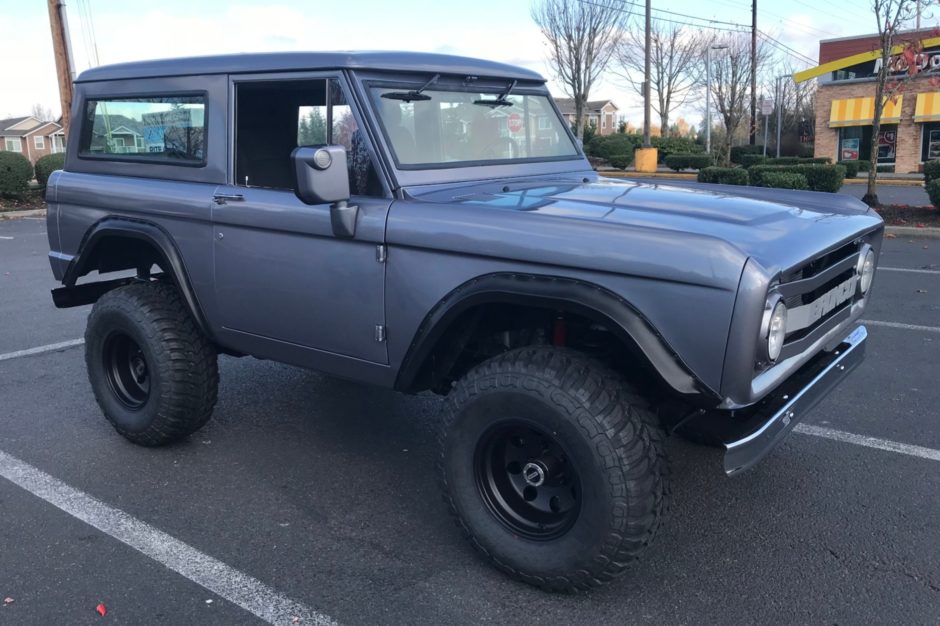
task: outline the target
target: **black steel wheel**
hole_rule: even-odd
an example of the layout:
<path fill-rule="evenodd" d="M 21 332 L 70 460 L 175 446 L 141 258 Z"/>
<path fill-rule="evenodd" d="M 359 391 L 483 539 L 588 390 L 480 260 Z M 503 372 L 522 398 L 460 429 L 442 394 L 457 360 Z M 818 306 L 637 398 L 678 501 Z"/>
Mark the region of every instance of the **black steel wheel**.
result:
<path fill-rule="evenodd" d="M 160 445 L 181 439 L 201 428 L 209 419 L 217 397 L 218 375 L 216 350 L 196 326 L 178 291 L 173 285 L 155 282 L 140 282 L 109 291 L 96 302 L 89 316 L 85 336 L 85 357 L 89 379 L 97 401 L 105 416 L 122 436 L 135 443 L 148 446 Z"/>
<path fill-rule="evenodd" d="M 560 441 L 537 426 L 523 421 L 510 419 L 495 426 L 480 439 L 474 461 L 477 484 L 483 501 L 494 516 L 514 532 L 534 540 L 549 540 L 564 534 L 575 521 L 580 510 L 581 488 L 577 471 Z"/>
<path fill-rule="evenodd" d="M 471 369 L 450 392 L 440 435 L 439 470 L 445 498 L 458 525 L 489 562 L 519 580 L 553 591 L 576 591 L 595 587 L 622 573 L 652 541 L 668 511 L 669 475 L 663 433 L 645 400 L 615 373 L 580 352 L 544 346 L 518 349 L 496 357 Z"/>
<path fill-rule="evenodd" d="M 146 358 L 139 345 L 126 333 L 117 331 L 111 333 L 104 341 L 102 356 L 104 360 L 103 366 L 112 392 L 118 400 L 131 410 L 140 409 L 147 401 L 150 395 L 150 380 Z"/>

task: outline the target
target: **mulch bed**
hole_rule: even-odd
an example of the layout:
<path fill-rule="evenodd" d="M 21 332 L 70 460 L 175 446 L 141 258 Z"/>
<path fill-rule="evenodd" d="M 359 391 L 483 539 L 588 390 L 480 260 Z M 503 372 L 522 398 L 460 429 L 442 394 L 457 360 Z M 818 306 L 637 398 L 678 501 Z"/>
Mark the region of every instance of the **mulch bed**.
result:
<path fill-rule="evenodd" d="M 39 209 L 44 209 L 46 206 L 42 193 L 38 191 L 31 191 L 18 198 L 0 196 L 0 212 Z"/>
<path fill-rule="evenodd" d="M 940 227 L 940 210 L 932 206 L 888 205 L 875 208 L 889 226 L 905 226 L 922 228 L 933 227 Z"/>

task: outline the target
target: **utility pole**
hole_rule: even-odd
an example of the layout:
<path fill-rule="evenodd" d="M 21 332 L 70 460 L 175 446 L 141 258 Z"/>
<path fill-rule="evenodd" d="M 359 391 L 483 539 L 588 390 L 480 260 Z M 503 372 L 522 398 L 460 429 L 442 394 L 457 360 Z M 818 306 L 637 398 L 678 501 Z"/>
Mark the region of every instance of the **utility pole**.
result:
<path fill-rule="evenodd" d="M 643 147 L 648 148 L 651 146 L 651 90 L 650 85 L 651 63 L 651 0 L 646 0 L 645 7 L 645 69 L 644 92 L 644 138 Z"/>
<path fill-rule="evenodd" d="M 757 0 L 752 0 L 752 20 L 751 43 L 751 103 L 750 118 L 749 143 L 753 146 L 756 142 L 756 134 L 757 130 L 756 121 L 757 95 L 756 97 L 757 78 Z"/>
<path fill-rule="evenodd" d="M 781 84 L 781 80 L 786 77 L 781 76 L 776 79 L 777 105 L 776 136 L 776 156 L 778 159 L 781 155 L 781 148 L 780 144 L 781 140 L 781 127 L 783 103 L 783 89 Z"/>
<path fill-rule="evenodd" d="M 69 34 L 64 0 L 47 0 L 58 84 L 59 88 L 62 117 L 62 124 L 66 137 L 68 137 L 73 90 L 74 68 L 73 57 L 69 39 Z"/>

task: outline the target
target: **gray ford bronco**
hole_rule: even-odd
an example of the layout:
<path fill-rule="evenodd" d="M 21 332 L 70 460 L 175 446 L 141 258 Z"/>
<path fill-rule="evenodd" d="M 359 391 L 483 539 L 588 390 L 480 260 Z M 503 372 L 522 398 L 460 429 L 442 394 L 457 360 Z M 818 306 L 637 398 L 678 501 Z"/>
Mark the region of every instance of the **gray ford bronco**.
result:
<path fill-rule="evenodd" d="M 51 267 L 62 286 L 51 292 L 58 308 L 93 304 L 85 335 L 86 365 L 96 400 L 116 431 L 134 443 L 152 447 L 182 439 L 207 424 L 217 398 L 217 354 L 270 359 L 412 394 L 429 390 L 444 397 L 438 469 L 447 505 L 463 531 L 489 562 L 517 578 L 552 591 L 586 589 L 615 577 L 652 542 L 668 512 L 670 492 L 666 434 L 676 433 L 724 447 L 724 472 L 739 473 L 764 457 L 862 359 L 867 331 L 856 323 L 866 306 L 883 234 L 883 220 L 858 201 L 843 195 L 724 186 L 673 186 L 607 179 L 592 170 L 538 73 L 469 58 L 413 53 L 277 53 L 137 62 L 90 69 L 77 79 L 65 167 L 50 177 L 47 194 Z"/>

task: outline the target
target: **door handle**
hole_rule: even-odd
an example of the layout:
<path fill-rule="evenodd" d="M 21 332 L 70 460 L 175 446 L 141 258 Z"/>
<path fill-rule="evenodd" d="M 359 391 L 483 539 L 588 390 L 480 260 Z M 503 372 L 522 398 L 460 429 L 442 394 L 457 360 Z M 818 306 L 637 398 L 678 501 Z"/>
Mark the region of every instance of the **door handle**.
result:
<path fill-rule="evenodd" d="M 213 195 L 213 200 L 217 205 L 222 205 L 229 201 L 244 201 L 244 196 L 241 194 L 226 194 L 218 193 Z"/>

